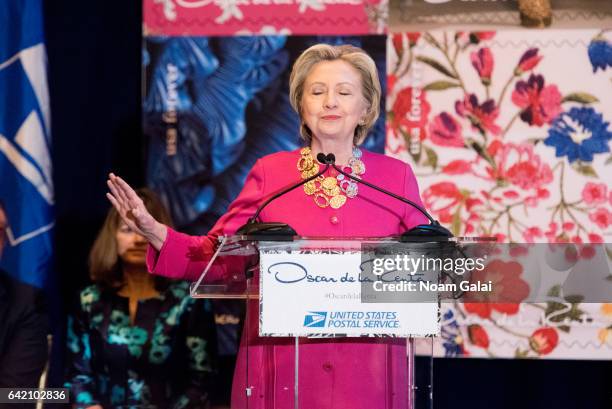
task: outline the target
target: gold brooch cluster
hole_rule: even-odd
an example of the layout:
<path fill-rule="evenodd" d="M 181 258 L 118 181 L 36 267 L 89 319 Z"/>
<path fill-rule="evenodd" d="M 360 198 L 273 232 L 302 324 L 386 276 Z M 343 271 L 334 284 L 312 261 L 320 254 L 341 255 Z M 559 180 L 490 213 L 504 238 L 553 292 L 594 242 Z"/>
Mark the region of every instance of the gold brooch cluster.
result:
<path fill-rule="evenodd" d="M 315 179 L 304 184 L 304 191 L 307 195 L 312 196 L 316 205 L 322 208 L 331 207 L 334 209 L 338 209 L 346 203 L 348 198 L 355 198 L 358 194 L 358 186 L 356 182 L 346 177 L 342 174 L 339 174 L 335 177 L 321 175 Z M 319 165 L 312 155 L 311 147 L 306 147 L 300 150 L 300 157 L 297 163 L 297 168 L 301 175 L 302 179 L 306 179 L 315 175 L 320 171 Z M 366 169 L 362 159 L 362 151 L 358 148 L 354 146 L 351 158 L 346 165 L 342 166 L 342 170 L 352 176 L 359 177 L 364 174 Z"/>

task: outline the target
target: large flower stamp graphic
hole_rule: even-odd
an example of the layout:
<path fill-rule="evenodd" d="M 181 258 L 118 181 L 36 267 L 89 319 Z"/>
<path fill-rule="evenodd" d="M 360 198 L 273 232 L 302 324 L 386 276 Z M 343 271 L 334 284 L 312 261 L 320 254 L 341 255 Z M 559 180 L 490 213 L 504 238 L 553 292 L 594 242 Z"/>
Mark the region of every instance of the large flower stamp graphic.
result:
<path fill-rule="evenodd" d="M 581 30 L 565 33 L 541 33 L 536 38 L 523 32 L 480 32 L 435 30 L 421 33 L 395 33 L 390 41 L 389 75 L 392 81 L 387 117 L 395 118 L 395 96 L 410 97 L 411 106 L 399 111 L 425 114 L 412 116 L 412 127 L 420 130 L 418 139 L 392 125 L 387 151 L 411 163 L 418 179 L 425 207 L 457 236 L 486 236 L 514 245 L 504 259 L 496 261 L 483 273 L 492 277 L 470 277 L 493 281 L 491 294 L 467 293 L 464 302 L 455 301 L 445 310 L 441 346 L 446 356 L 465 355 L 519 357 L 562 357 L 577 338 L 586 330 L 596 342 L 598 334 L 580 327 L 590 309 L 584 300 L 564 300 L 559 293 L 563 278 L 555 275 L 531 290 L 558 299 L 550 302 L 529 302 L 532 269 L 513 263 L 539 243 L 557 243 L 568 246 L 561 256 L 577 265 L 602 255 L 612 260 L 612 250 L 597 253 L 597 245 L 609 243 L 612 236 L 612 159 L 610 122 L 612 49 L 609 30 Z M 601 343 L 610 346 L 612 330 L 608 317 L 607 324 L 598 332 Z M 525 327 L 511 323 L 524 315 L 538 318 Z"/>

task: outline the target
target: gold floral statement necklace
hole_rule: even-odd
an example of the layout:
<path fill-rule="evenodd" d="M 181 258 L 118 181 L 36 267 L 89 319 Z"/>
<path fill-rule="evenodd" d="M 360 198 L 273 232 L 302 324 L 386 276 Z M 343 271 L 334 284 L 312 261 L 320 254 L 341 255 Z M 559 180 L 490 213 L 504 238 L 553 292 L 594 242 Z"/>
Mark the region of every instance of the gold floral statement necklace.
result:
<path fill-rule="evenodd" d="M 307 195 L 312 196 L 316 205 L 322 208 L 331 207 L 334 209 L 338 209 L 346 203 L 348 198 L 355 198 L 358 194 L 358 186 L 356 182 L 346 177 L 342 174 L 339 174 L 335 177 L 321 175 L 315 179 L 304 184 L 304 191 Z M 313 176 L 318 173 L 320 169 L 319 165 L 312 155 L 310 147 L 306 147 L 300 150 L 300 157 L 297 163 L 297 168 L 303 180 Z M 359 177 L 364 174 L 366 169 L 362 159 L 362 151 L 355 146 L 352 153 L 353 155 L 349 160 L 346 166 L 343 166 L 343 171 L 352 175 L 352 176 Z"/>

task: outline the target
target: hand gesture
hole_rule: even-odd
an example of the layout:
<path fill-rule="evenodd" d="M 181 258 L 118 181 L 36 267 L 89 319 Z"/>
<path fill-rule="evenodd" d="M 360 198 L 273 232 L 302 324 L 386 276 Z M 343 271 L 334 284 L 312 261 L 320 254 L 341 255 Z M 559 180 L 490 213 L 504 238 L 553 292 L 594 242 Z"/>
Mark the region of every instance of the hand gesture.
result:
<path fill-rule="evenodd" d="M 119 177 L 111 173 L 107 182 L 107 184 L 111 192 L 106 194 L 107 197 L 119 214 L 124 223 L 134 231 L 146 238 L 150 243 L 154 247 L 159 250 L 165 240 L 167 233 L 166 227 L 153 218 L 145 206 L 142 200 L 137 194 L 132 187 Z"/>

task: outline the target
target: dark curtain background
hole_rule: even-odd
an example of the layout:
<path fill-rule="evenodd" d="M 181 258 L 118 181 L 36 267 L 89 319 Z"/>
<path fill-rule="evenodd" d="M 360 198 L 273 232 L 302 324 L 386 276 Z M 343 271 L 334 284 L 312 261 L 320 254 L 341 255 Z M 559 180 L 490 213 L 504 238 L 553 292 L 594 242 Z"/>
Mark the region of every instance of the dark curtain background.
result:
<path fill-rule="evenodd" d="M 52 114 L 53 164 L 56 205 L 56 266 L 63 310 L 69 310 L 76 300 L 79 290 L 88 283 L 87 257 L 89 249 L 105 217 L 109 204 L 104 195 L 106 175 L 112 170 L 122 175 L 136 186 L 144 184 L 144 153 L 140 122 L 140 73 L 141 7 L 139 1 L 109 1 L 45 0 L 44 4 L 49 88 Z M 54 334 L 53 364 L 50 376 L 53 385 L 63 384 L 62 368 L 64 340 Z M 53 318 L 55 325 L 64 327 L 63 315 Z"/>
<path fill-rule="evenodd" d="M 80 288 L 88 283 L 86 259 L 89 249 L 108 208 L 108 203 L 104 196 L 106 175 L 111 170 L 123 176 L 135 186 L 143 185 L 145 172 L 145 142 L 142 135 L 141 118 L 141 1 L 97 0 L 46 0 L 45 4 L 46 34 L 49 63 L 49 80 L 52 116 L 53 158 L 57 218 L 56 237 L 56 263 L 64 309 L 68 309 Z M 435 408 L 503 409 L 508 408 L 554 408 L 599 409 L 612 408 L 612 366 L 610 362 L 584 361 L 437 359 L 434 364 L 434 385 Z M 428 375 L 427 360 L 419 359 L 417 371 L 419 383 L 424 384 Z M 61 356 L 56 353 L 52 383 L 61 384 Z M 61 349 L 64 340 L 55 339 L 55 346 Z M 420 400 L 428 392 L 421 388 L 418 392 Z M 61 317 L 55 317 L 56 324 L 60 325 Z"/>

